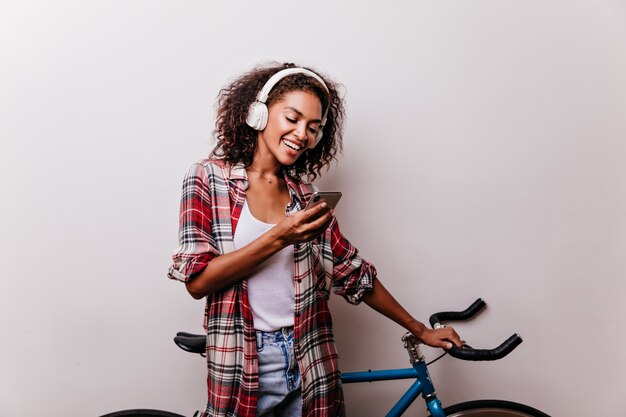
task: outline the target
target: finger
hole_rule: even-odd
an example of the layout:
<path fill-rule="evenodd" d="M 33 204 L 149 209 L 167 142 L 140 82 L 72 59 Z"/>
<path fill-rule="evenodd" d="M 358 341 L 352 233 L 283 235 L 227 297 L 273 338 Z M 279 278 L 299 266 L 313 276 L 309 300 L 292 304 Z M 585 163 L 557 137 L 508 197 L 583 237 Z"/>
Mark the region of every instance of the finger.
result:
<path fill-rule="evenodd" d="M 451 340 L 457 347 L 462 348 L 464 345 L 462 340 L 458 336 L 452 339 Z"/>
<path fill-rule="evenodd" d="M 320 232 L 326 229 L 332 220 L 332 215 L 329 210 L 327 212 L 314 219 L 306 225 L 312 231 L 319 229 Z"/>
<path fill-rule="evenodd" d="M 446 350 L 447 350 L 451 349 L 454 345 L 453 343 L 440 333 L 438 334 L 432 335 L 434 336 L 430 341 L 430 343 L 425 343 L 430 346 L 435 347 L 442 348 Z"/>
<path fill-rule="evenodd" d="M 306 225 L 319 216 L 319 213 L 325 209 L 321 206 L 326 203 L 322 203 L 310 208 L 305 210 L 301 210 L 291 215 L 292 221 L 299 225 Z"/>
<path fill-rule="evenodd" d="M 329 221 L 324 223 L 320 226 L 312 227 L 308 228 L 310 225 L 306 225 L 308 229 L 305 234 L 305 239 L 308 241 L 316 238 L 322 235 L 328 228 L 330 224 L 330 219 Z M 318 223 L 317 219 L 316 221 L 316 225 Z"/>
<path fill-rule="evenodd" d="M 323 202 L 305 210 L 304 209 L 304 214 L 305 218 L 309 218 L 313 217 L 322 212 L 325 210 L 328 210 L 328 206 L 326 202 L 324 200 Z"/>
<path fill-rule="evenodd" d="M 446 330 L 450 330 L 450 335 L 445 338 L 455 344 L 458 347 L 463 347 L 463 343 L 460 337 L 457 333 L 453 328 L 449 328 Z"/>
<path fill-rule="evenodd" d="M 308 224 L 308 225 L 319 224 L 318 220 L 328 218 L 330 215 L 330 209 L 325 205 L 326 203 L 322 203 L 317 206 L 306 211 L 304 216 L 301 221 Z M 324 204 L 324 207 L 319 207 Z"/>
<path fill-rule="evenodd" d="M 433 346 L 442 348 L 448 350 L 454 346 L 463 347 L 462 343 L 460 339 L 456 333 L 453 328 L 438 328 L 440 329 L 434 330 L 435 334 L 435 340 Z"/>

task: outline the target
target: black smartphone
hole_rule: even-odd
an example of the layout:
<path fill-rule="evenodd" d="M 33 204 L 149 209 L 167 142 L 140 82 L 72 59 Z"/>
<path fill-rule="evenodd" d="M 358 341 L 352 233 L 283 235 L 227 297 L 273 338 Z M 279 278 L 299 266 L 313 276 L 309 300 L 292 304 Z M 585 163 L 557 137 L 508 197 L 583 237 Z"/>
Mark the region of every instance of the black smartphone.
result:
<path fill-rule="evenodd" d="M 326 202 L 329 209 L 334 209 L 338 203 L 343 193 L 336 191 L 315 191 L 311 197 L 305 209 L 305 210 L 313 207 L 323 202 Z"/>

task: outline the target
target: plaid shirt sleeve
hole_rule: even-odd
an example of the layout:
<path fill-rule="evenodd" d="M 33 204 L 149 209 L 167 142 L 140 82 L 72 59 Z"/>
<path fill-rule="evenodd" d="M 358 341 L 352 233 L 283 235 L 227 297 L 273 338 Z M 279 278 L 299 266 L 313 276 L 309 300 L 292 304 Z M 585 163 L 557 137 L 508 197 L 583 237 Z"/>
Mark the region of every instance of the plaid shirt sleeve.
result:
<path fill-rule="evenodd" d="M 359 304 L 362 300 L 363 295 L 367 292 L 371 291 L 373 287 L 373 281 L 376 277 L 376 270 L 374 266 L 359 256 L 357 248 L 352 245 L 341 233 L 338 223 L 334 217 L 329 228 L 331 246 L 333 257 L 333 267 L 332 288 L 335 293 L 342 296 L 351 304 Z"/>
<path fill-rule="evenodd" d="M 212 233 L 212 216 L 209 181 L 205 167 L 198 163 L 191 167 L 184 178 L 180 205 L 179 228 L 179 245 L 173 255 L 173 263 L 168 272 L 169 278 L 186 282 L 194 275 L 202 271 L 211 260 L 220 254 L 214 237 Z"/>

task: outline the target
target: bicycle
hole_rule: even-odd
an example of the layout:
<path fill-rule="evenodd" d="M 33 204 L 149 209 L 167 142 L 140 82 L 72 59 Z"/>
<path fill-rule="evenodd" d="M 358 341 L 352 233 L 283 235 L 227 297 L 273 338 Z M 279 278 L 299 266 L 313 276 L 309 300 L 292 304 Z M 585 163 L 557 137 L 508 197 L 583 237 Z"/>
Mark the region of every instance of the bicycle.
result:
<path fill-rule="evenodd" d="M 550 417 L 550 416 L 530 406 L 516 402 L 499 400 L 479 400 L 464 402 L 444 408 L 438 398 L 427 367 L 447 354 L 458 359 L 476 361 L 490 361 L 502 359 L 514 350 L 523 341 L 519 335 L 514 334 L 496 348 L 490 349 L 475 349 L 466 344 L 461 348 L 455 346 L 428 364 L 420 351 L 419 342 L 411 333 L 406 333 L 401 339 L 409 356 L 412 368 L 342 373 L 341 378 L 343 384 L 404 379 L 415 379 L 415 381 L 387 414 L 386 417 L 400 417 L 417 398 L 421 394 L 425 402 L 429 417 Z M 434 329 L 446 326 L 444 322 L 468 320 L 480 312 L 486 305 L 482 299 L 478 299 L 464 311 L 449 311 L 432 314 L 429 321 Z M 202 355 L 205 350 L 206 336 L 183 332 L 179 332 L 174 339 L 175 343 L 185 351 Z M 159 410 L 138 409 L 115 412 L 100 417 L 185 417 L 177 414 Z"/>

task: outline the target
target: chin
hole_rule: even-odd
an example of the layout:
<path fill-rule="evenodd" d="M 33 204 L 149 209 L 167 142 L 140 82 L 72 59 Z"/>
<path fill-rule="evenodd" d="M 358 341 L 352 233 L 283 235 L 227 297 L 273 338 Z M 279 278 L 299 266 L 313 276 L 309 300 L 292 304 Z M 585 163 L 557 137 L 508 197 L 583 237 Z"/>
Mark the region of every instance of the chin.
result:
<path fill-rule="evenodd" d="M 293 165 L 298 159 L 302 154 L 303 153 L 299 153 L 299 154 L 295 156 L 289 155 L 282 155 L 279 159 L 279 161 L 282 165 L 287 166 Z"/>
<path fill-rule="evenodd" d="M 290 166 L 294 164 L 297 160 L 297 158 L 283 158 L 285 159 L 278 161 L 284 166 Z"/>

